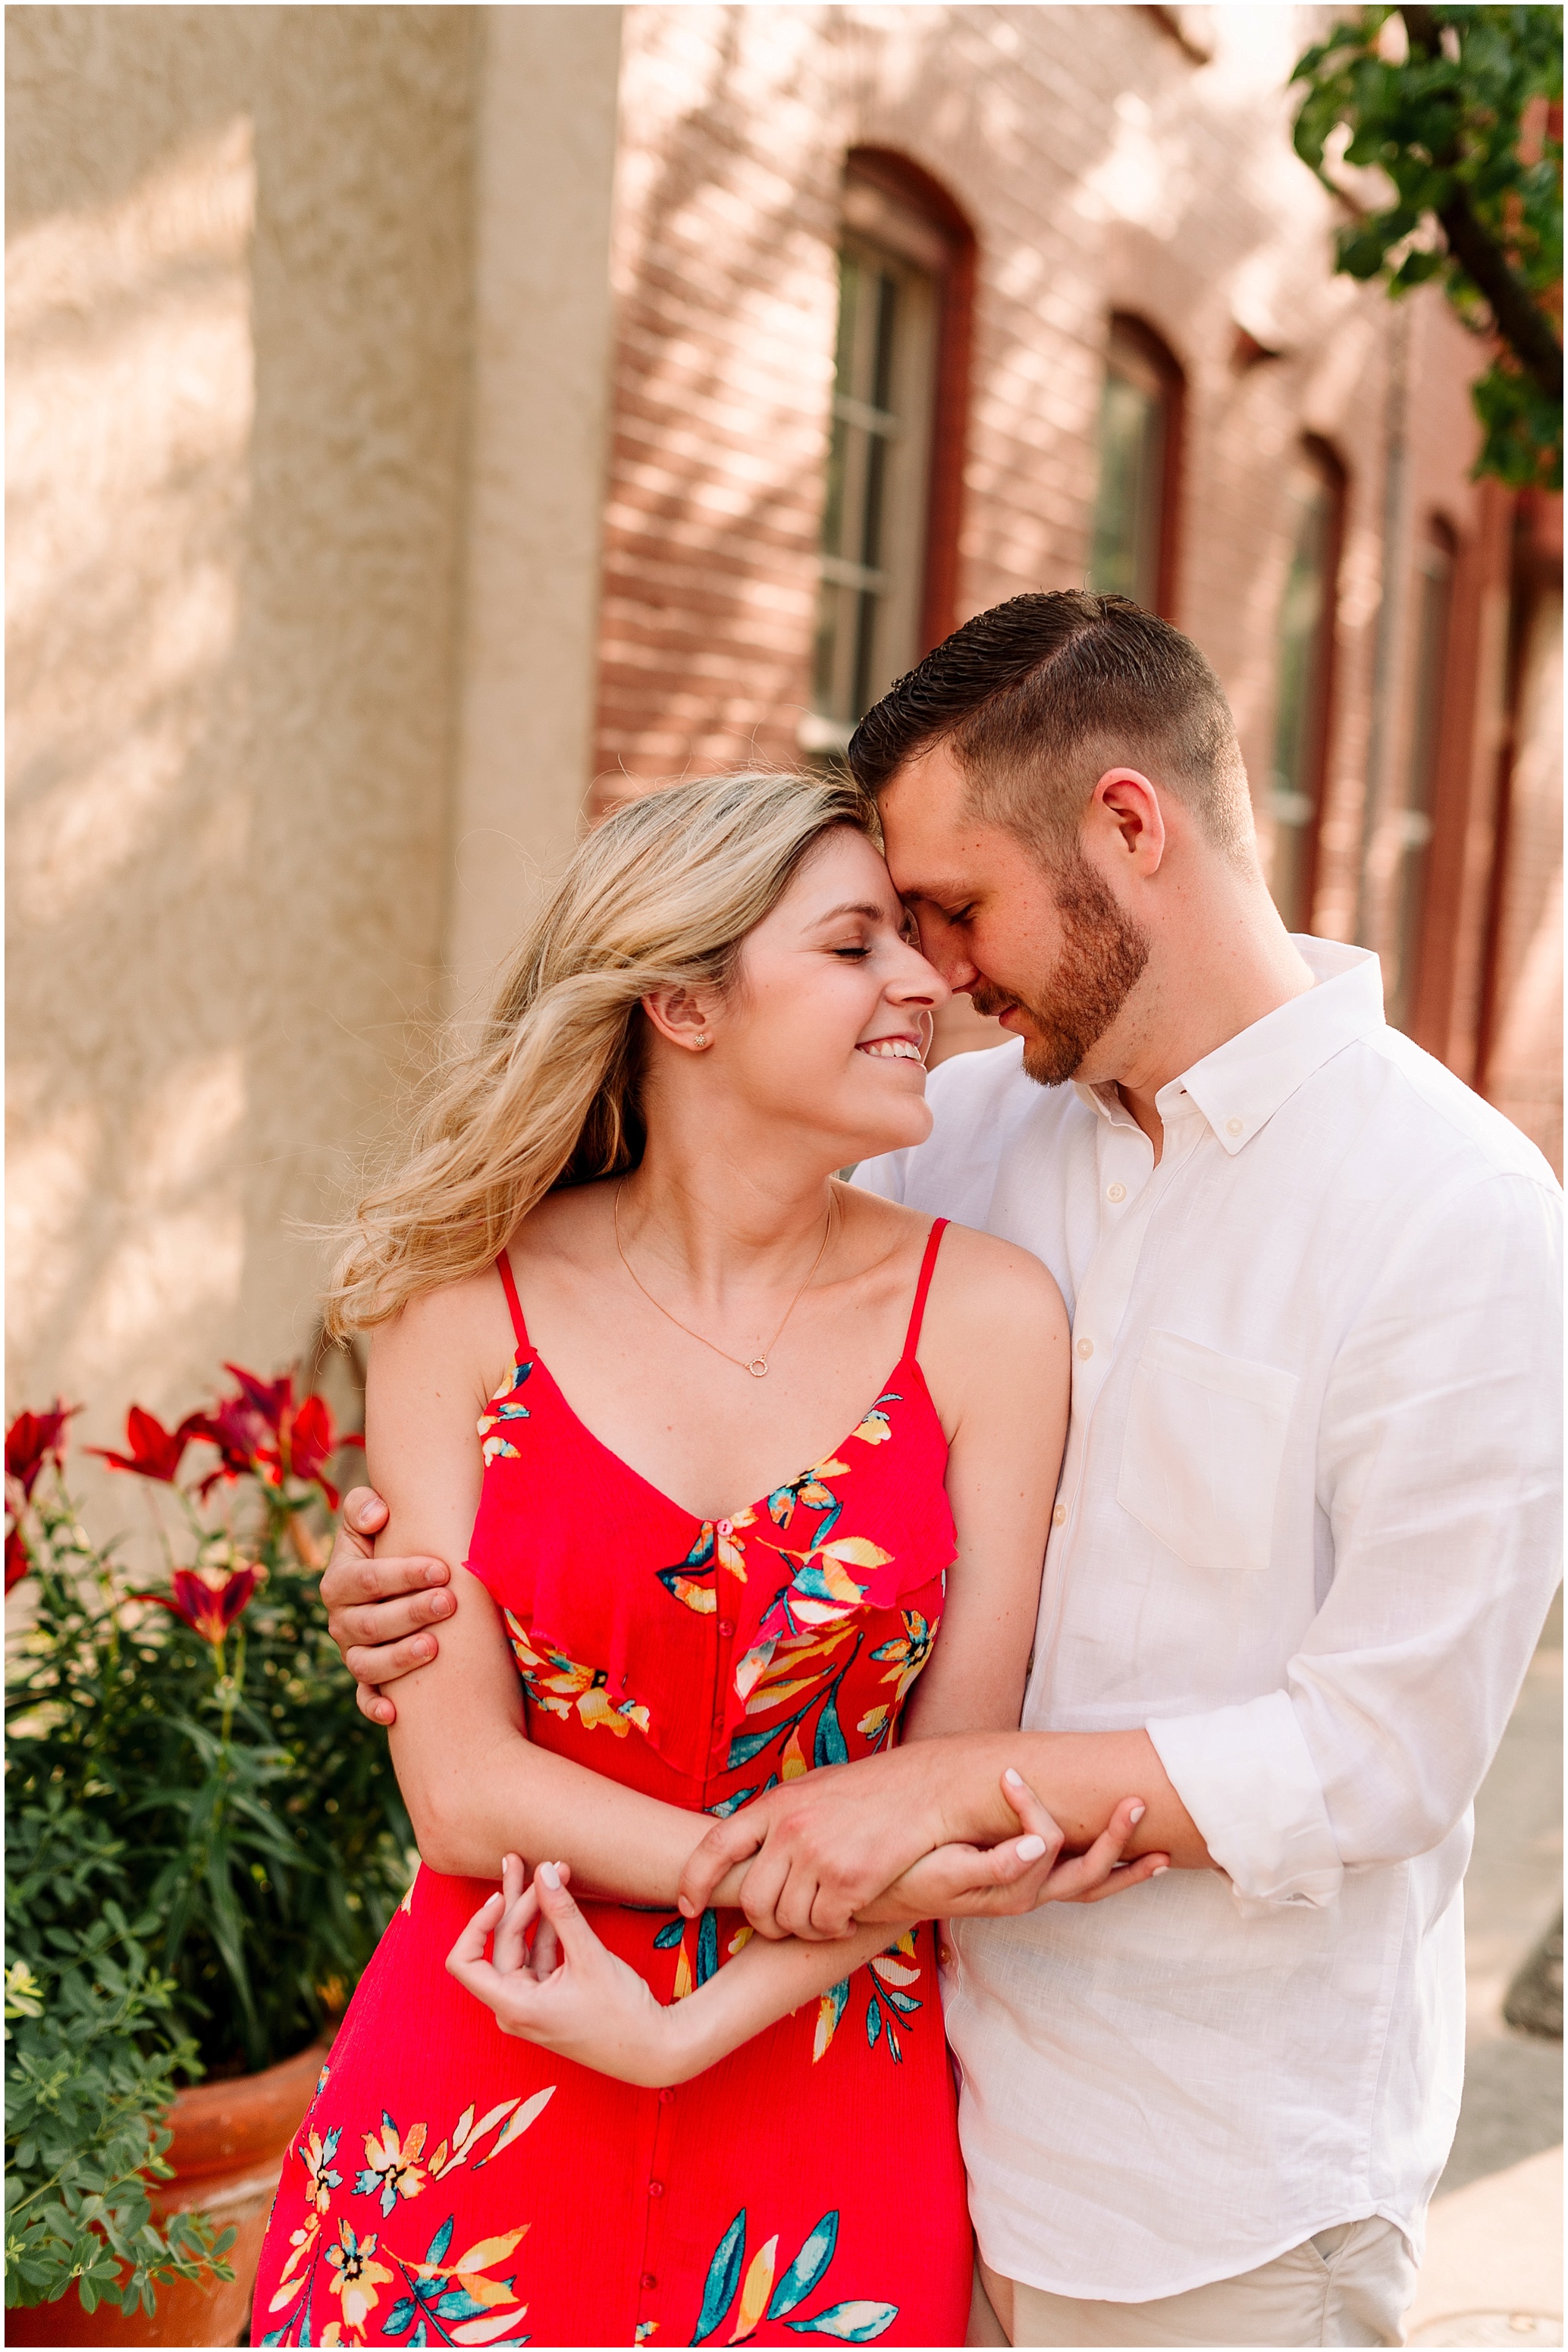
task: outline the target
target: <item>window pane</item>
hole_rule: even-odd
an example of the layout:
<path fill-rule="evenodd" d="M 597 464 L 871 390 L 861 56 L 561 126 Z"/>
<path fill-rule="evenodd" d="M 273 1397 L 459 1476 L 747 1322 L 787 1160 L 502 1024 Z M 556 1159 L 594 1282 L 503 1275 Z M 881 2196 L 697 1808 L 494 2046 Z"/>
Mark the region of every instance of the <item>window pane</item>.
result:
<path fill-rule="evenodd" d="M 1328 657 L 1332 625 L 1332 584 L 1328 575 L 1336 535 L 1336 491 L 1321 472 L 1303 468 L 1295 479 L 1296 529 L 1279 619 L 1275 739 L 1269 806 L 1275 827 L 1270 887 L 1289 929 L 1303 930 L 1311 917 L 1308 900 L 1314 833 L 1321 780 Z"/>
<path fill-rule="evenodd" d="M 1102 393 L 1100 423 L 1100 476 L 1089 583 L 1096 593 L 1123 594 L 1152 609 L 1157 595 L 1163 404 L 1159 394 L 1119 373 L 1113 362 L 1107 371 Z"/>
<path fill-rule="evenodd" d="M 918 621 L 925 543 L 929 421 L 935 359 L 935 281 L 899 255 L 884 254 L 857 239 L 847 243 L 840 257 L 840 300 L 833 412 L 823 524 L 823 566 L 814 664 L 814 716 L 802 728 L 803 745 L 817 751 L 841 751 L 859 717 L 918 656 Z"/>

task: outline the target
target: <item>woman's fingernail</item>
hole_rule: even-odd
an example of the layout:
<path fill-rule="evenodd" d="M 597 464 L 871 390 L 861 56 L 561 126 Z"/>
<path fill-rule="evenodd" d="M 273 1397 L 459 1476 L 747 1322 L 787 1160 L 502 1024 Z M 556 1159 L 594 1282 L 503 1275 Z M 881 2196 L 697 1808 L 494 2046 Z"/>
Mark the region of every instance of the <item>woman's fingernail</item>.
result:
<path fill-rule="evenodd" d="M 1013 1768 L 1007 1768 L 1003 1778 L 1011 1785 L 1020 1787 L 1024 1785 L 1021 1775 Z"/>
<path fill-rule="evenodd" d="M 482 1907 L 483 1912 L 488 1912 L 501 1903 L 504 1899 L 502 1894 L 499 1891 L 488 1897 Z"/>
<path fill-rule="evenodd" d="M 1141 1802 L 1132 1807 L 1130 1818 L 1131 1824 L 1135 1826 L 1143 1817 L 1146 1811 L 1145 1805 Z"/>
<path fill-rule="evenodd" d="M 1151 1877 L 1165 1874 L 1169 1868 L 1169 1864 L 1162 1863 L 1156 1865 L 1151 1874 Z"/>
<path fill-rule="evenodd" d="M 1047 1851 L 1045 1840 L 1037 1834 L 1026 1837 L 1017 1843 L 1016 1853 L 1021 1861 L 1031 1862 L 1042 1856 Z"/>
<path fill-rule="evenodd" d="M 559 1891 L 561 1884 L 558 1868 L 554 1863 L 543 1863 L 539 1865 L 537 1875 L 542 1884 L 553 1891 Z"/>
<path fill-rule="evenodd" d="M 443 1589 L 437 1588 L 433 1593 L 430 1604 L 431 1615 L 437 1617 L 446 1617 L 456 1606 L 454 1598 Z"/>

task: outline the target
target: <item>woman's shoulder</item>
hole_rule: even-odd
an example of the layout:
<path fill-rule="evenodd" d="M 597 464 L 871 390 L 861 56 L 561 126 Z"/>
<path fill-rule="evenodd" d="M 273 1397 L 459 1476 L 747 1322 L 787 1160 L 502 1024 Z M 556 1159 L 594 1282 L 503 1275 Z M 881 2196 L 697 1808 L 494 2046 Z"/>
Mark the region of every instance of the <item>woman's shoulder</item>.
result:
<path fill-rule="evenodd" d="M 468 1274 L 416 1293 L 387 1321 L 372 1327 L 368 1335 L 372 1362 L 384 1378 L 417 1368 L 422 1380 L 456 1376 L 482 1384 L 495 1359 L 511 1352 L 512 1336 L 507 1300 L 497 1264 L 492 1262 Z"/>
<path fill-rule="evenodd" d="M 1067 1313 L 1057 1281 L 1039 1258 L 1017 1244 L 949 1220 L 940 1240 L 927 1313 L 928 1328 L 934 1322 L 956 1334 L 1059 1336 L 1067 1331 Z M 857 1213 L 876 1220 L 889 1247 L 900 1247 L 913 1256 L 922 1252 L 932 1224 L 931 1214 L 877 1195 L 857 1193 Z"/>
<path fill-rule="evenodd" d="M 950 1223 L 943 1234 L 937 1273 L 947 1306 L 965 1319 L 993 1330 L 1067 1329 L 1067 1314 L 1059 1287 L 1047 1267 L 1033 1253 L 1017 1244 L 963 1224 Z"/>

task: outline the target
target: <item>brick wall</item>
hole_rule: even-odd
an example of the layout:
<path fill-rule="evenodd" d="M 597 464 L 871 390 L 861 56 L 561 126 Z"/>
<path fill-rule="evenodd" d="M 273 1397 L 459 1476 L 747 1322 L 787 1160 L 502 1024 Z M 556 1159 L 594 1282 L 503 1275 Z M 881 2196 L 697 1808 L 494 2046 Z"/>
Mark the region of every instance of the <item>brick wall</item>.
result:
<path fill-rule="evenodd" d="M 1439 513 L 1459 538 L 1469 686 L 1449 716 L 1445 804 L 1455 838 L 1433 868 L 1443 887 L 1444 970 L 1425 994 L 1420 1035 L 1470 1074 L 1482 1017 L 1490 798 L 1506 679 L 1506 559 L 1499 571 L 1496 510 L 1467 478 L 1477 439 L 1467 391 L 1478 353 L 1432 289 L 1399 309 L 1330 270 L 1334 205 L 1289 148 L 1287 79 L 1313 12 L 1276 6 L 1205 12 L 1216 46 L 1206 58 L 1172 31 L 1173 13 L 1137 7 L 644 7 L 626 12 L 614 267 L 618 320 L 596 758 L 601 803 L 634 782 L 747 759 L 791 761 L 806 698 L 835 327 L 837 194 L 846 152 L 862 144 L 902 152 L 950 191 L 978 241 L 958 593 L 960 618 L 1023 590 L 1082 583 L 1096 488 L 1098 407 L 1110 314 L 1129 311 L 1154 326 L 1186 371 L 1185 425 L 1175 616 L 1214 660 L 1233 702 L 1268 846 L 1278 614 L 1294 531 L 1287 470 L 1304 433 L 1330 442 L 1348 479 L 1331 734 L 1313 928 L 1376 945 L 1393 913 L 1385 815 L 1408 753 L 1415 536 Z"/>

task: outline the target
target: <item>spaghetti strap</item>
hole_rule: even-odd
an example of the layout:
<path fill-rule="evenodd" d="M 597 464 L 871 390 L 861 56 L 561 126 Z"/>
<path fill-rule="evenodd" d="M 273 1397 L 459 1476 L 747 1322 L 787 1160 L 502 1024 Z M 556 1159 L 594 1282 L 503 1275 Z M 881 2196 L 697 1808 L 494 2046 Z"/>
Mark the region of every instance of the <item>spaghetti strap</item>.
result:
<path fill-rule="evenodd" d="M 520 1350 L 526 1350 L 530 1345 L 520 1300 L 507 1250 L 503 1250 L 497 1258 L 496 1265 L 506 1295 Z"/>
<path fill-rule="evenodd" d="M 915 1354 L 921 1335 L 924 1310 L 942 1235 L 950 1221 L 938 1217 L 931 1225 L 921 1261 L 904 1349 L 904 1360 Z"/>

